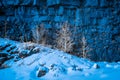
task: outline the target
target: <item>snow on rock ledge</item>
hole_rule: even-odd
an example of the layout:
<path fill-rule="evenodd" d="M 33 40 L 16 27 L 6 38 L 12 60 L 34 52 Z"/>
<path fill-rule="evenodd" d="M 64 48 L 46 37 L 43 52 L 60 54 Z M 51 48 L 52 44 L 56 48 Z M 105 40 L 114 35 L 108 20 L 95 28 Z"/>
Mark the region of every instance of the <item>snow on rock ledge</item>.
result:
<path fill-rule="evenodd" d="M 119 78 L 120 70 L 120 64 L 119 62 L 117 63 L 97 62 L 95 63 L 90 61 L 86 59 L 76 57 L 72 55 L 65 53 L 61 51 L 51 49 L 47 47 L 44 47 L 40 45 L 34 44 L 35 47 L 40 48 L 40 52 L 31 55 L 19 60 L 20 61 L 14 62 L 14 60 L 12 59 L 10 60 L 5 62 L 4 64 L 8 65 L 11 67 L 4 69 L 0 69 L 0 72 L 1 80 L 9 80 L 7 79 L 16 80 L 52 80 L 74 80 L 72 79 L 78 80 L 82 79 L 83 80 L 93 80 L 97 78 L 97 79 L 102 80 L 116 80 Z M 21 46 L 19 45 L 24 43 L 19 43 L 12 41 L 7 40 L 5 41 L 4 39 L 0 39 L 1 40 L 0 44 L 4 40 L 3 42 L 8 42 L 15 45 L 15 44 Z M 26 47 L 22 45 L 20 50 L 25 49 L 31 49 L 29 48 L 23 48 Z M 97 63 L 100 67 L 100 69 L 96 69 Z M 30 43 L 26 45 L 29 46 L 33 45 L 33 43 Z M 110 67 L 105 66 L 107 65 L 110 65 Z M 95 68 L 92 67 L 96 66 L 95 67 Z"/>

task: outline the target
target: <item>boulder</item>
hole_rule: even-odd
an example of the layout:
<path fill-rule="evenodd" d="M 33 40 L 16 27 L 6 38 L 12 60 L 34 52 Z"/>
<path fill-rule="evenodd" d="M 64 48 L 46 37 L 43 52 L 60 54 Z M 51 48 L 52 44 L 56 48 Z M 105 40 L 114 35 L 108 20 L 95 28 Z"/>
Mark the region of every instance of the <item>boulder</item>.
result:
<path fill-rule="evenodd" d="M 40 66 L 37 72 L 36 73 L 37 78 L 38 77 L 42 77 L 42 76 L 46 75 L 47 71 L 48 73 L 48 68 L 46 67 Z"/>
<path fill-rule="evenodd" d="M 7 57 L 8 55 L 8 53 L 4 52 L 0 52 L 0 57 Z"/>
<path fill-rule="evenodd" d="M 93 66 L 93 68 L 98 69 L 101 67 L 99 65 L 95 63 Z"/>
<path fill-rule="evenodd" d="M 0 67 L 2 65 L 5 60 L 6 62 L 6 58 L 4 57 L 0 57 Z"/>

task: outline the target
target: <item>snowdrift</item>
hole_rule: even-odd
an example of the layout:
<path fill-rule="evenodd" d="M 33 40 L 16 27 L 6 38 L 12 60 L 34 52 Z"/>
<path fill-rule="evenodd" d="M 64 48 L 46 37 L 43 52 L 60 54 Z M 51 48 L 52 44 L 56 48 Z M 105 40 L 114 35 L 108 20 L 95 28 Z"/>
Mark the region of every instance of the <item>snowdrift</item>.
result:
<path fill-rule="evenodd" d="M 21 43 L 5 39 L 0 38 L 0 59 L 2 69 L 1 67 L 0 71 L 0 80 L 74 80 L 72 79 L 77 80 L 119 80 L 120 78 L 120 62 L 115 63 L 101 62 L 92 62 L 86 59 L 81 58 L 65 53 L 62 51 L 51 49 L 47 47 L 29 42 L 27 43 Z M 6 54 L 4 57 L 3 54 Z M 5 58 L 4 60 L 2 59 Z"/>

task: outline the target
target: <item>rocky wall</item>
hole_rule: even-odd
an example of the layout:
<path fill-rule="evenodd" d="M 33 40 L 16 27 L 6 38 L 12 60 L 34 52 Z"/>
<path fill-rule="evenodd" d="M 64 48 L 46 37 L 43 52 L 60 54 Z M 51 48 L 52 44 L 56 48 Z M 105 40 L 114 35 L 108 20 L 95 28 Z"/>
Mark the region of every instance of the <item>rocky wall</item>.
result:
<path fill-rule="evenodd" d="M 89 53 L 93 53 L 94 57 L 93 59 L 97 60 L 107 60 L 107 59 L 111 60 L 114 58 L 115 61 L 120 60 L 120 57 L 117 55 L 120 55 L 120 0 L 0 0 L 0 36 L 3 37 L 6 35 L 10 37 L 12 39 L 21 40 L 19 39 L 22 35 L 26 35 L 28 40 L 31 40 L 31 31 L 30 33 L 31 28 L 32 28 L 41 23 L 44 23 L 45 27 L 50 29 L 56 27 L 57 27 L 61 24 L 60 23 L 68 22 L 73 26 L 79 27 L 79 34 L 81 34 L 85 36 L 87 44 L 86 46 L 89 46 Z M 101 58 L 97 58 L 98 56 L 99 55 L 103 56 Z M 109 55 L 113 54 L 112 55 L 114 56 L 108 56 Z M 100 54 L 103 53 L 105 54 Z M 108 57 L 106 58 L 107 55 Z"/>

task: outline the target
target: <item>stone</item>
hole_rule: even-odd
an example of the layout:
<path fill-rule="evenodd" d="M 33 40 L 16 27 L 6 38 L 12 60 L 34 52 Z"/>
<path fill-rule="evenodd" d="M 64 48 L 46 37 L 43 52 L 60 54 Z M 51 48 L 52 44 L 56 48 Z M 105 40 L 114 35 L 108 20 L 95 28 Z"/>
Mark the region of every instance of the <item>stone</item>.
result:
<path fill-rule="evenodd" d="M 12 44 L 7 44 L 2 46 L 1 45 L 0 50 L 3 50 L 10 46 Z"/>
<path fill-rule="evenodd" d="M 9 53 L 5 52 L 0 52 L 0 57 L 7 57 Z"/>
<path fill-rule="evenodd" d="M 23 6 L 27 5 L 31 5 L 33 2 L 33 0 L 19 0 L 20 4 L 21 5 L 25 5 Z"/>
<path fill-rule="evenodd" d="M 99 65 L 95 63 L 93 66 L 93 68 L 98 69 L 101 67 Z"/>
<path fill-rule="evenodd" d="M 8 52 L 9 52 L 16 48 L 16 46 L 11 46 L 7 49 L 5 50 Z"/>
<path fill-rule="evenodd" d="M 72 6 L 76 6 L 79 7 L 81 2 L 78 0 L 61 0 L 61 4 L 66 5 Z"/>
<path fill-rule="evenodd" d="M 14 2 L 16 1 L 12 0 L 7 1 L 3 0 L 3 5 L 6 6 L 10 6 L 14 5 Z"/>
<path fill-rule="evenodd" d="M 24 58 L 28 56 L 29 54 L 30 56 L 30 51 L 28 50 L 23 50 L 19 52 L 19 56 L 20 58 Z"/>
<path fill-rule="evenodd" d="M 60 4 L 60 1 L 62 0 L 47 0 L 47 6 L 51 6 L 55 5 Z"/>
<path fill-rule="evenodd" d="M 86 7 L 97 7 L 98 5 L 98 0 L 86 0 L 85 8 Z"/>
<path fill-rule="evenodd" d="M 30 10 L 30 12 L 31 16 L 35 16 L 39 14 L 37 8 L 36 7 L 32 7 Z"/>
<path fill-rule="evenodd" d="M 47 16 L 42 16 L 38 18 L 40 22 L 41 21 L 49 21 L 49 17 Z"/>
<path fill-rule="evenodd" d="M 59 16 L 55 16 L 54 21 L 59 22 L 61 21 L 61 17 Z"/>
<path fill-rule="evenodd" d="M 107 0 L 100 0 L 100 5 L 101 7 L 105 7 L 109 5 L 107 5 Z"/>
<path fill-rule="evenodd" d="M 5 62 L 7 60 L 6 57 L 0 57 L 0 65 L 4 64 L 2 63 Z"/>
<path fill-rule="evenodd" d="M 32 51 L 34 53 L 36 53 L 40 52 L 40 48 L 39 47 L 35 47 Z"/>
<path fill-rule="evenodd" d="M 99 22 L 100 25 L 102 26 L 106 26 L 108 22 L 108 19 L 106 18 L 102 18 Z"/>
<path fill-rule="evenodd" d="M 58 15 L 63 15 L 64 13 L 64 7 L 62 6 L 60 6 L 58 11 Z"/>
<path fill-rule="evenodd" d="M 53 16 L 55 15 L 55 11 L 54 8 L 48 8 L 48 15 Z"/>
<path fill-rule="evenodd" d="M 33 5 L 36 6 L 43 6 L 44 5 L 45 7 L 46 3 L 45 5 L 46 1 L 47 0 L 33 0 Z"/>
<path fill-rule="evenodd" d="M 36 73 L 37 78 L 38 77 L 42 77 L 42 76 L 46 75 L 46 73 L 50 70 L 46 67 L 40 66 L 37 72 Z"/>

